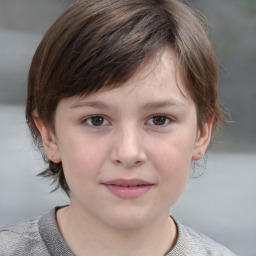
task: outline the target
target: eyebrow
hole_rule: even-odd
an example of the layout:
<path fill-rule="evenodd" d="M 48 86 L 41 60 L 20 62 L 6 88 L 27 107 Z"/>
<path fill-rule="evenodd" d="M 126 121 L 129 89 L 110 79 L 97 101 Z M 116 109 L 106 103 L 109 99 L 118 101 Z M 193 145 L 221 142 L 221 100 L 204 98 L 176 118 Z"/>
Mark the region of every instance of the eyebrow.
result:
<path fill-rule="evenodd" d="M 185 108 L 185 104 L 177 100 L 172 99 L 168 99 L 166 100 L 146 103 L 146 104 L 142 106 L 147 109 L 155 109 L 165 107 L 173 107 L 173 106 Z"/>
<path fill-rule="evenodd" d="M 143 105 L 142 104 L 142 108 L 145 108 L 151 110 L 151 109 L 155 109 L 165 107 L 177 106 L 178 107 L 185 108 L 185 104 L 179 101 L 172 99 L 166 99 L 168 100 L 163 100 L 154 102 L 150 102 Z M 74 103 L 71 107 L 71 109 L 78 108 L 88 107 L 92 108 L 101 109 L 111 109 L 111 106 L 101 101 L 81 101 Z"/>
<path fill-rule="evenodd" d="M 109 105 L 103 102 L 99 101 L 81 101 L 74 103 L 71 107 L 72 109 L 75 108 L 89 107 L 93 108 L 102 109 L 108 109 L 110 108 Z"/>

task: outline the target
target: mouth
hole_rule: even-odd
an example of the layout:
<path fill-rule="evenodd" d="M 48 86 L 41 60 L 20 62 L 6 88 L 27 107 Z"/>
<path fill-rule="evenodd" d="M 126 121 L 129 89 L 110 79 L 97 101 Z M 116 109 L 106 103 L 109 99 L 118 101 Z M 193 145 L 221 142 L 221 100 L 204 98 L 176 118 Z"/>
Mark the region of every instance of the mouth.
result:
<path fill-rule="evenodd" d="M 154 185 L 154 184 L 143 180 L 137 179 L 126 180 L 124 179 L 115 179 L 117 180 L 113 180 L 102 183 L 107 189 L 110 192 L 116 196 L 123 199 L 132 199 L 140 197 L 148 192 Z"/>

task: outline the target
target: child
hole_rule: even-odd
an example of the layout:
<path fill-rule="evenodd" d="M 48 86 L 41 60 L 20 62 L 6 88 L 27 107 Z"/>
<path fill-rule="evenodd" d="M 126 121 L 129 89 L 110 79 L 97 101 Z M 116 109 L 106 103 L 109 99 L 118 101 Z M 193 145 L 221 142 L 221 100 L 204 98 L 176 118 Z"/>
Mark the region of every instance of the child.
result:
<path fill-rule="evenodd" d="M 182 193 L 189 173 L 191 161 L 196 161 L 202 158 L 210 141 L 211 135 L 225 119 L 218 103 L 217 92 L 218 68 L 213 50 L 201 21 L 189 7 L 180 1 L 174 0 L 83 0 L 76 3 L 66 10 L 50 28 L 41 42 L 34 56 L 29 73 L 26 116 L 34 141 L 43 152 L 43 156 L 50 166 L 40 175 L 53 178 L 70 197 L 70 205 L 58 207 L 40 216 L 10 227 L 0 229 L 0 247 L 1 255 L 108 255 L 114 256 L 143 255 L 159 256 L 166 255 L 234 255 L 231 251 L 201 234 L 183 225 L 169 215 L 169 210 Z"/>

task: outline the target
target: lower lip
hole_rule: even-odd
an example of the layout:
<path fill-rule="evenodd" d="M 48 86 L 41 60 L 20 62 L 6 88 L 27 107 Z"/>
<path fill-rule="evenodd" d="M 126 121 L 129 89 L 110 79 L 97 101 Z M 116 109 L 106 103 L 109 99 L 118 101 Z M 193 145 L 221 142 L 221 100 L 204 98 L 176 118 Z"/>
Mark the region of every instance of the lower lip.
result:
<path fill-rule="evenodd" d="M 104 184 L 105 187 L 114 195 L 123 199 L 131 199 L 139 197 L 143 195 L 149 191 L 153 186 L 152 184 L 148 184 L 144 185 L 130 187 L 126 186 L 121 186 L 108 184 Z"/>

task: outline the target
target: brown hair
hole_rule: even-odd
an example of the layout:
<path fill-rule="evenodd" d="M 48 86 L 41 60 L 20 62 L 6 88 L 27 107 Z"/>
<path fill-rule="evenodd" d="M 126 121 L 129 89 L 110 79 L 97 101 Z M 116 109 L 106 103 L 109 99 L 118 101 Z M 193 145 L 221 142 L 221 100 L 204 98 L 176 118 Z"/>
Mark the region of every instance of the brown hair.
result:
<path fill-rule="evenodd" d="M 79 95 L 88 95 L 103 88 L 111 88 L 120 86 L 132 76 L 145 61 L 165 46 L 170 46 L 174 51 L 179 59 L 182 78 L 185 85 L 197 108 L 199 130 L 210 117 L 215 116 L 214 129 L 226 119 L 218 102 L 217 94 L 218 68 L 214 52 L 208 38 L 204 23 L 189 6 L 181 1 L 174 0 L 83 0 L 75 3 L 56 20 L 49 29 L 42 40 L 33 58 L 29 73 L 26 112 L 26 118 L 33 138 L 38 147 L 42 149 L 41 136 L 34 123 L 33 111 L 36 110 L 44 124 L 54 130 L 54 114 L 59 101 L 63 98 Z M 64 190 L 68 194 L 70 192 L 63 173 L 62 163 L 54 163 L 44 156 L 50 167 L 39 175 L 52 177 Z"/>

